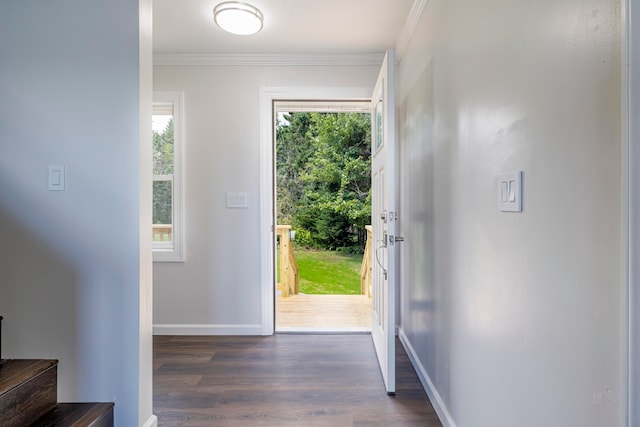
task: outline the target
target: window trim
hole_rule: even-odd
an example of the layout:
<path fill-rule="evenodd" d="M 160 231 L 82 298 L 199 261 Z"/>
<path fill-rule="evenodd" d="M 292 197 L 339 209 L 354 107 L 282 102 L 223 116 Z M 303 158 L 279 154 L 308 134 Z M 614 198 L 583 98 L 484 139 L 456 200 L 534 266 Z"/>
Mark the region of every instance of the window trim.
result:
<path fill-rule="evenodd" d="M 153 262 L 184 262 L 185 258 L 184 207 L 184 101 L 184 92 L 153 92 L 153 103 L 173 103 L 174 139 L 174 159 L 173 182 L 172 201 L 173 217 L 172 221 L 173 247 L 164 242 L 153 242 Z"/>

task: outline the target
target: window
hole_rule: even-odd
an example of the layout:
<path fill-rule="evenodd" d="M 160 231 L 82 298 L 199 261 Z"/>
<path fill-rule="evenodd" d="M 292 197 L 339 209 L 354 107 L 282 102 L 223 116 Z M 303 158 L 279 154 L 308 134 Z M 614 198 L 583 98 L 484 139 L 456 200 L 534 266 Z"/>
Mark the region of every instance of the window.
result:
<path fill-rule="evenodd" d="M 158 92 L 154 94 L 152 125 L 153 129 L 153 197 L 153 241 L 154 261 L 184 261 L 184 246 L 182 202 L 183 189 L 182 184 L 183 122 L 182 115 L 183 97 L 182 93 L 172 92 Z"/>

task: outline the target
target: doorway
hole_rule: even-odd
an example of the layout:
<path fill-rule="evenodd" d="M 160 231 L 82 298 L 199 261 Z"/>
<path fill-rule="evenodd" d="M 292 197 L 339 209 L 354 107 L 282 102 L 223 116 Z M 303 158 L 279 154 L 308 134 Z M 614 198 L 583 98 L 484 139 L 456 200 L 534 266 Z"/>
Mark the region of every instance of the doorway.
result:
<path fill-rule="evenodd" d="M 274 199 L 276 227 L 275 286 L 275 322 L 277 332 L 371 332 L 371 296 L 367 282 L 371 267 L 367 261 L 372 255 L 364 249 L 371 218 L 371 103 L 368 99 L 361 101 L 355 100 L 287 101 L 279 100 L 273 103 L 274 128 L 275 180 Z"/>
<path fill-rule="evenodd" d="M 318 105 L 320 100 L 340 100 L 344 102 L 367 102 L 370 98 L 372 87 L 266 87 L 261 89 L 260 102 L 261 119 L 260 134 L 260 174 L 263 178 L 260 184 L 260 201 L 261 241 L 260 245 L 261 263 L 262 335 L 272 335 L 275 331 L 275 317 L 276 301 L 275 282 L 276 278 L 275 261 L 277 250 L 275 243 L 276 224 L 275 193 L 275 148 L 274 143 L 276 121 L 275 116 L 275 105 L 278 101 L 281 107 L 288 100 L 294 100 L 298 103 L 305 102 L 308 109 L 313 105 Z"/>

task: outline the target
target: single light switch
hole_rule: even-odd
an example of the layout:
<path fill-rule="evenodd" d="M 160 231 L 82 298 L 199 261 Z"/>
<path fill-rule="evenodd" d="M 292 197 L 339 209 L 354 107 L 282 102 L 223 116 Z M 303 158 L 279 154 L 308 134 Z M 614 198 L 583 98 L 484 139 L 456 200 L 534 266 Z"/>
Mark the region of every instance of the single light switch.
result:
<path fill-rule="evenodd" d="M 65 165 L 49 165 L 48 183 L 48 187 L 49 191 L 63 191 L 66 189 L 65 180 Z"/>
<path fill-rule="evenodd" d="M 522 171 L 513 172 L 502 174 L 497 177 L 498 185 L 498 210 L 505 212 L 522 212 Z"/>

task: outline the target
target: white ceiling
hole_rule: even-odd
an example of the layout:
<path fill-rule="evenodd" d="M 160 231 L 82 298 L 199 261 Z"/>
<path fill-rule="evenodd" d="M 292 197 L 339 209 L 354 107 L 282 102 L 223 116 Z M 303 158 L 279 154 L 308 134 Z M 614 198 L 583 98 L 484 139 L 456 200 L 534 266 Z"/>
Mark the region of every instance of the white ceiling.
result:
<path fill-rule="evenodd" d="M 213 21 L 212 10 L 221 0 L 153 0 L 153 11 L 154 53 L 167 54 L 371 54 L 381 53 L 394 46 L 400 32 L 408 18 L 414 0 L 243 0 L 259 8 L 264 13 L 264 29 L 253 36 L 238 36 L 226 33 L 217 27 Z"/>

